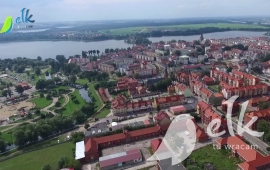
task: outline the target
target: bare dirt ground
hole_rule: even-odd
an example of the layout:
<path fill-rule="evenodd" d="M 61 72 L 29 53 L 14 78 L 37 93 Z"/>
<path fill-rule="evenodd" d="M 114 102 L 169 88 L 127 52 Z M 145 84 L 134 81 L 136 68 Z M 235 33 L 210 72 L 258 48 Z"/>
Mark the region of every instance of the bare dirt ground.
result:
<path fill-rule="evenodd" d="M 33 103 L 25 101 L 21 102 L 20 102 L 13 105 L 7 105 L 9 106 L 1 104 L 0 105 L 1 106 L 3 107 L 1 108 L 0 109 L 0 119 L 5 119 L 15 114 L 19 114 L 18 109 L 23 108 L 26 110 L 28 110 L 32 108 L 34 106 Z M 15 106 L 15 108 L 12 107 Z"/>

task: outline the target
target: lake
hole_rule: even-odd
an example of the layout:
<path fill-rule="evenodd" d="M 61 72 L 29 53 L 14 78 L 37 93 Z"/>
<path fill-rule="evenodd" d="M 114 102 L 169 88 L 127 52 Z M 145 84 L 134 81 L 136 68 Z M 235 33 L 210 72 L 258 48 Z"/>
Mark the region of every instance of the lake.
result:
<path fill-rule="evenodd" d="M 29 58 L 37 58 L 37 56 L 41 56 L 43 59 L 48 58 L 54 58 L 58 55 L 64 55 L 67 57 L 72 56 L 77 54 L 81 55 L 82 50 L 86 51 L 93 50 L 98 50 L 102 53 L 107 48 L 125 48 L 132 47 L 132 44 L 127 44 L 122 40 L 107 40 L 105 41 L 90 42 L 70 41 L 44 41 L 22 42 L 16 42 L 0 43 L 0 52 L 1 50 L 0 57 L 1 59 L 6 58 L 26 57 Z M 258 37 L 263 36 L 264 32 L 239 31 L 226 31 L 228 32 L 209 33 L 204 35 L 205 38 L 217 38 L 215 39 L 223 38 L 246 37 Z M 169 41 L 173 39 L 178 40 L 183 40 L 190 41 L 199 39 L 200 35 L 194 35 L 190 36 L 176 36 L 156 37 L 152 37 L 148 39 L 153 42 L 158 42 L 162 40 L 165 41 Z"/>
<path fill-rule="evenodd" d="M 92 101 L 91 97 L 89 97 L 88 91 L 83 88 L 84 89 L 80 89 L 79 92 L 82 98 L 87 102 L 91 102 Z"/>

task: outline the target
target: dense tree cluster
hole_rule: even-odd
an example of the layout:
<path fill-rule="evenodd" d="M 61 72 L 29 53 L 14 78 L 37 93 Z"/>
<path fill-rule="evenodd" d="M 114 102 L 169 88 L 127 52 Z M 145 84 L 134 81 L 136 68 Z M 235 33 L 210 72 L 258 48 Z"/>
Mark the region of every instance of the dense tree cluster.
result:
<path fill-rule="evenodd" d="M 58 161 L 58 167 L 59 169 L 68 168 L 74 168 L 74 170 L 81 170 L 81 165 L 79 161 L 74 159 L 70 159 L 66 157 L 61 157 Z"/>
<path fill-rule="evenodd" d="M 57 134 L 63 131 L 71 128 L 74 127 L 73 120 L 73 118 L 56 116 L 52 118 L 39 120 L 36 124 L 27 124 L 23 125 L 18 128 L 15 129 L 13 133 L 14 144 L 20 147 L 24 146 L 25 144 L 37 141 L 39 136 L 40 137 L 45 138 L 50 136 L 51 135 Z"/>
<path fill-rule="evenodd" d="M 95 81 L 106 81 L 110 78 L 109 77 L 108 73 L 104 72 L 92 71 L 87 71 L 89 72 L 84 72 L 79 75 L 79 78 L 82 79 L 87 79 L 90 81 L 88 82 Z"/>
<path fill-rule="evenodd" d="M 257 130 L 260 132 L 264 132 L 263 137 L 262 135 L 263 140 L 268 141 L 266 142 L 270 142 L 270 128 L 269 130 L 270 123 L 264 120 L 260 120 L 258 123 Z"/>
<path fill-rule="evenodd" d="M 263 62 L 269 61 L 270 59 L 270 54 L 266 54 L 268 55 L 264 55 L 260 57 L 260 61 Z"/>
<path fill-rule="evenodd" d="M 151 91 L 164 91 L 168 89 L 166 88 L 172 84 L 172 81 L 169 77 L 168 79 L 162 80 L 157 83 L 152 85 L 151 87 Z"/>

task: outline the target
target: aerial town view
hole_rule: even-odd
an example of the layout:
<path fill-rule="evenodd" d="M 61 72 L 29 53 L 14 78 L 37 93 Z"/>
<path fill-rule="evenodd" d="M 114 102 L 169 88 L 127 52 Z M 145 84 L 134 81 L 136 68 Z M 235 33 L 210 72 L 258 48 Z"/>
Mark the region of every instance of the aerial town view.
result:
<path fill-rule="evenodd" d="M 241 0 L 237 1 L 211 0 L 206 1 L 196 0 L 170 0 L 166 1 L 158 0 L 57 0 L 39 1 L 23 0 L 19 2 L 12 1 L 1 2 L 0 9 L 0 156 L 0 170 L 270 170 L 270 25 L 269 0 Z"/>

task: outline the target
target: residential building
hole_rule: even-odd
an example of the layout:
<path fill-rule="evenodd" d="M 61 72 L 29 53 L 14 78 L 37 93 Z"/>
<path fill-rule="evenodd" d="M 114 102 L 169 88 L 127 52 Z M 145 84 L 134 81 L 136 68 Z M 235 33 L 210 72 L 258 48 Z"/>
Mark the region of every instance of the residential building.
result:
<path fill-rule="evenodd" d="M 170 94 L 175 93 L 175 86 L 173 85 L 171 85 L 167 87 L 167 92 Z"/>
<path fill-rule="evenodd" d="M 170 116 L 164 111 L 160 111 L 153 117 L 153 121 L 158 124 L 158 125 L 162 127 L 162 126 L 166 126 L 170 125 L 171 121 Z"/>
<path fill-rule="evenodd" d="M 119 95 L 115 97 L 111 102 L 112 113 L 115 115 L 130 113 L 145 111 L 149 111 L 153 109 L 152 102 L 150 100 L 144 101 L 133 102 L 129 102 L 126 97 L 122 95 Z"/>
<path fill-rule="evenodd" d="M 249 101 L 249 106 L 254 107 L 258 107 L 260 103 L 265 103 L 270 101 L 270 97 L 266 96 L 263 96 L 259 97 L 251 98 Z"/>
<path fill-rule="evenodd" d="M 180 105 L 185 103 L 185 96 L 183 95 L 173 95 L 175 96 L 159 97 L 155 98 L 154 101 L 154 106 L 156 109 L 158 105 L 160 108 L 164 108 L 174 106 Z"/>
<path fill-rule="evenodd" d="M 204 101 L 210 104 L 217 106 L 221 105 L 221 103 L 223 99 L 223 95 L 220 93 L 215 93 L 204 87 L 202 89 L 201 87 L 200 93 L 201 91 L 200 95 L 203 100 Z"/>
<path fill-rule="evenodd" d="M 255 150 L 249 145 L 244 142 L 242 137 L 238 136 L 229 136 L 231 137 L 221 139 L 216 141 L 213 145 L 216 148 L 224 148 L 226 145 L 226 148 L 230 149 L 232 157 L 233 156 L 239 158 L 242 162 L 243 163 L 237 164 L 237 170 L 268 170 L 270 167 L 270 156 L 264 156 Z"/>
<path fill-rule="evenodd" d="M 138 80 L 134 79 L 135 78 L 122 77 L 117 83 L 115 90 L 120 91 L 124 90 L 128 90 L 129 88 L 133 88 L 138 86 Z"/>
<path fill-rule="evenodd" d="M 17 83 L 16 86 L 16 87 L 19 86 L 23 87 L 24 90 L 27 90 L 31 88 L 29 84 L 22 82 L 21 83 Z"/>
<path fill-rule="evenodd" d="M 192 97 L 193 95 L 192 91 L 185 85 L 184 84 L 180 84 L 176 83 L 174 87 L 175 87 L 175 93 L 177 93 L 179 95 L 183 95 L 187 98 L 188 97 Z"/>
<path fill-rule="evenodd" d="M 104 102 L 105 102 L 109 101 L 107 96 L 103 88 L 99 88 L 99 90 L 98 91 L 101 98 Z"/>
<path fill-rule="evenodd" d="M 179 62 L 185 65 L 187 65 L 189 63 L 189 59 L 190 57 L 186 55 L 183 55 L 179 57 Z"/>
<path fill-rule="evenodd" d="M 139 163 L 143 161 L 142 155 L 140 150 L 138 149 L 133 149 L 135 150 L 131 150 L 114 154 L 105 156 L 99 158 L 100 169 L 103 170 L 112 170 L 117 168 L 121 168 L 127 166 L 133 166 L 137 163 Z"/>
<path fill-rule="evenodd" d="M 115 67 L 112 65 L 100 63 L 99 65 L 98 63 L 98 69 L 105 72 L 110 73 L 113 71 L 115 71 Z"/>
<path fill-rule="evenodd" d="M 80 161 L 81 162 L 86 162 L 95 161 L 99 159 L 99 150 L 105 148 L 112 147 L 129 143 L 149 138 L 158 137 L 161 133 L 162 131 L 159 125 L 155 125 L 155 126 L 142 129 L 133 131 L 124 131 L 123 133 L 106 136 L 91 138 L 85 138 L 85 140 L 80 142 L 77 142 L 76 145 L 75 155 L 75 159 Z"/>
<path fill-rule="evenodd" d="M 205 75 L 202 79 L 202 82 L 208 86 L 213 85 L 216 83 L 214 78 L 213 77 L 209 77 Z"/>
<path fill-rule="evenodd" d="M 199 126 L 193 118 L 191 123 L 191 121 L 187 121 L 186 124 L 191 137 L 196 137 L 196 141 L 199 142 L 204 142 L 209 140 L 210 138 L 202 127 Z M 193 125 L 189 125 L 192 123 L 196 126 L 195 127 L 196 132 L 194 133 Z"/>
<path fill-rule="evenodd" d="M 72 63 L 78 65 L 85 65 L 90 62 L 89 58 L 72 58 L 71 59 L 70 58 L 68 62 L 69 64 Z"/>
<path fill-rule="evenodd" d="M 182 105 L 178 106 L 170 107 L 170 111 L 173 115 L 177 115 L 182 114 L 187 112 L 186 108 Z"/>
<path fill-rule="evenodd" d="M 257 130 L 257 128 L 259 121 L 264 120 L 268 122 L 270 122 L 270 108 L 265 109 L 256 111 L 254 111 L 250 112 L 245 114 L 244 119 L 244 124 L 246 125 L 252 118 L 256 116 L 257 118 L 258 116 L 258 120 L 256 120 L 249 128 L 253 130 Z"/>
<path fill-rule="evenodd" d="M 149 77 L 156 76 L 157 74 L 156 66 L 155 66 L 149 62 L 145 62 L 141 63 L 141 68 L 137 70 L 134 70 L 134 74 L 138 74 L 141 77 Z"/>
<path fill-rule="evenodd" d="M 241 108 L 239 103 L 238 102 L 234 102 L 232 105 L 232 109 L 231 112 L 232 116 L 239 116 L 236 114 L 238 114 Z M 223 103 L 224 102 L 226 101 L 224 101 L 223 100 L 222 105 L 222 109 L 227 115 L 228 107 L 229 104 L 227 104 Z"/>

